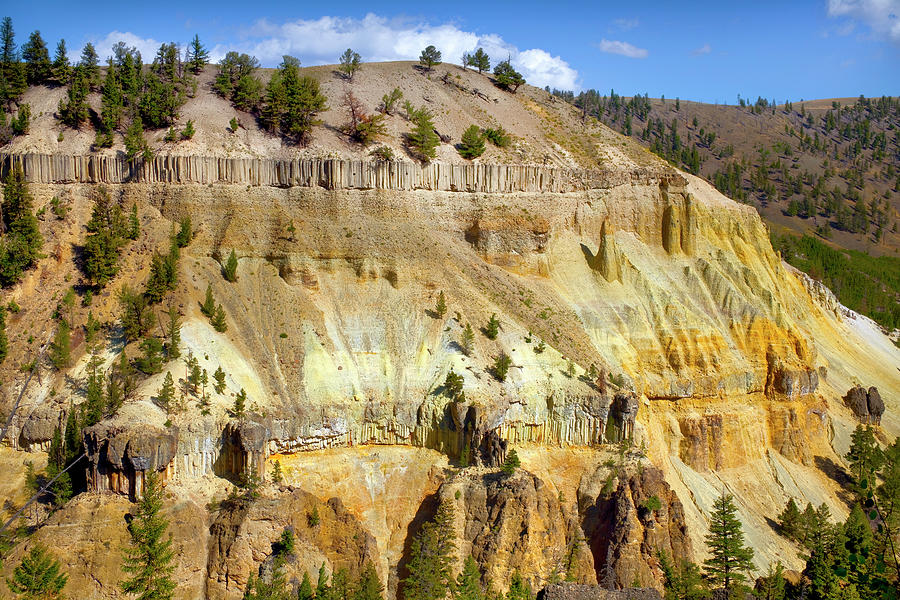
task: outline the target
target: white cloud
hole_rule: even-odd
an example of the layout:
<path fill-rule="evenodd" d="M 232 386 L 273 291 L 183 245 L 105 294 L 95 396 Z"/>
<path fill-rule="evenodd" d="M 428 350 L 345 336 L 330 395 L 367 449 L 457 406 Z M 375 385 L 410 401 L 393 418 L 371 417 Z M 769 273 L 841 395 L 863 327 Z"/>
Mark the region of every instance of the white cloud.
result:
<path fill-rule="evenodd" d="M 712 49 L 710 45 L 707 43 L 702 46 L 693 50 L 691 54 L 695 56 L 705 55 L 711 53 Z"/>
<path fill-rule="evenodd" d="M 639 21 L 637 18 L 631 19 L 627 19 L 621 18 L 613 21 L 614 25 L 619 29 L 623 31 L 627 31 L 635 28 L 639 25 Z"/>
<path fill-rule="evenodd" d="M 888 38 L 891 42 L 900 44 L 900 0 L 827 0 L 827 12 L 829 17 L 844 17 L 858 20 L 868 25 L 877 36 Z"/>
<path fill-rule="evenodd" d="M 602 39 L 598 46 L 601 51 L 605 53 L 617 54 L 631 58 L 646 58 L 648 55 L 648 50 L 639 48 L 629 43 L 622 41 L 610 40 Z"/>
<path fill-rule="evenodd" d="M 276 66 L 285 54 L 296 56 L 306 65 L 329 64 L 336 63 L 339 55 L 348 47 L 360 53 L 364 61 L 416 60 L 427 45 L 436 46 L 445 62 L 459 63 L 463 53 L 483 47 L 495 63 L 509 57 L 514 67 L 522 72 L 529 84 L 575 90 L 579 89 L 578 74 L 565 60 L 538 48 L 520 50 L 497 34 L 482 34 L 462 30 L 451 24 L 432 25 L 428 23 L 401 19 L 390 19 L 369 13 L 362 19 L 325 16 L 314 20 L 297 20 L 278 24 L 265 20 L 258 21 L 242 33 L 241 40 L 233 44 L 218 45 L 211 50 L 211 60 L 218 61 L 229 51 L 234 50 L 254 55 L 266 66 Z"/>
<path fill-rule="evenodd" d="M 129 47 L 136 47 L 141 54 L 143 62 L 151 63 L 162 43 L 150 38 L 142 38 L 130 32 L 126 32 L 112 31 L 101 39 L 93 38 L 90 40 L 94 45 L 101 63 L 105 63 L 108 57 L 113 56 L 112 48 L 117 42 L 122 41 Z M 70 49 L 70 53 L 77 54 L 73 58 L 77 61 L 82 49 Z"/>

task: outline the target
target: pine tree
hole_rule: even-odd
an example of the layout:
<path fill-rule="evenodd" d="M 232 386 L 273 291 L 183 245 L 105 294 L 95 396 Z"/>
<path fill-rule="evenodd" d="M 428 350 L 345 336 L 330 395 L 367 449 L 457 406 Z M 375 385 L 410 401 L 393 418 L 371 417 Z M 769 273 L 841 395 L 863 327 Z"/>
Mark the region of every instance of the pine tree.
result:
<path fill-rule="evenodd" d="M 352 81 L 355 73 L 360 69 L 361 63 L 361 59 L 360 55 L 351 49 L 349 47 L 341 56 L 339 60 L 339 69 L 341 73 L 343 73 L 347 80 Z"/>
<path fill-rule="evenodd" d="M 461 142 L 458 148 L 460 154 L 463 158 L 470 159 L 476 158 L 482 155 L 485 149 L 485 141 L 480 129 L 477 125 L 472 125 L 466 129 L 462 136 Z"/>
<path fill-rule="evenodd" d="M 407 134 L 407 140 L 409 145 L 419 156 L 423 160 L 427 162 L 435 158 L 436 154 L 436 149 L 441 140 L 434 130 L 434 124 L 430 114 L 424 110 L 420 110 L 415 113 L 414 120 L 415 126 L 413 130 Z"/>
<path fill-rule="evenodd" d="M 455 546 L 453 526 L 453 510 L 451 504 L 446 501 L 441 503 L 433 521 L 426 523 L 413 541 L 408 569 L 409 574 L 403 581 L 403 593 L 405 600 L 442 600 L 452 591 L 454 582 L 452 575 L 452 565 L 455 560 Z"/>
<path fill-rule="evenodd" d="M 486 600 L 483 590 L 480 583 L 480 572 L 477 564 L 471 555 L 464 561 L 463 568 L 457 577 L 453 595 L 454 600 Z"/>
<path fill-rule="evenodd" d="M 534 600 L 534 596 L 529 586 L 524 581 L 519 571 L 517 569 L 512 576 L 509 588 L 506 595 L 506 600 Z"/>
<path fill-rule="evenodd" d="M 130 545 L 123 549 L 123 571 L 130 576 L 120 584 L 122 591 L 127 594 L 136 596 L 140 600 L 171 600 L 174 596 L 175 583 L 172 579 L 174 553 L 170 534 L 167 540 L 163 537 L 168 527 L 168 521 L 160 513 L 162 506 L 162 490 L 157 474 L 152 470 L 145 473 L 143 494 L 138 506 L 137 513 L 128 525 L 128 531 L 130 535 Z"/>
<path fill-rule="evenodd" d="M 733 501 L 733 496 L 724 493 L 714 502 L 710 525 L 710 532 L 706 538 L 707 547 L 711 556 L 703 563 L 707 576 L 729 595 L 742 587 L 746 577 L 745 573 L 752 570 L 753 549 L 745 546 L 741 522 L 737 517 L 737 509 Z"/>
<path fill-rule="evenodd" d="M 22 48 L 22 57 L 25 62 L 26 68 L 26 79 L 30 85 L 39 85 L 48 82 L 51 76 L 51 70 L 52 66 L 47 46 L 41 36 L 39 31 L 35 30 L 31 35 L 28 41 Z"/>
<path fill-rule="evenodd" d="M 129 218 L 129 222 L 128 239 L 136 241 L 140 234 L 140 222 L 138 216 L 138 211 L 136 203 L 133 204 Z"/>
<path fill-rule="evenodd" d="M 283 476 L 281 464 L 279 460 L 276 460 L 273 465 L 271 477 L 273 482 L 280 485 L 283 481 Z"/>
<path fill-rule="evenodd" d="M 205 298 L 204 302 L 200 306 L 202 314 L 208 318 L 212 318 L 215 313 L 216 306 L 211 285 L 208 284 L 206 291 Z"/>
<path fill-rule="evenodd" d="M 202 45 L 199 39 L 199 35 L 195 35 L 188 49 L 188 57 L 187 66 L 194 75 L 198 75 L 209 60 L 209 53 L 206 48 Z"/>
<path fill-rule="evenodd" d="M 802 517 L 798 507 L 792 497 L 788 502 L 785 508 L 779 516 L 778 521 L 784 535 L 791 539 L 799 539 Z"/>
<path fill-rule="evenodd" d="M 511 359 L 505 352 L 501 352 L 495 359 L 492 369 L 492 373 L 497 380 L 501 382 L 505 381 L 507 377 L 509 369 L 512 363 Z"/>
<path fill-rule="evenodd" d="M 516 470 L 521 466 L 520 460 L 515 449 L 510 449 L 510 450 L 501 468 L 502 471 L 505 475 L 510 476 L 514 474 Z"/>
<path fill-rule="evenodd" d="M 876 481 L 875 474 L 881 466 L 883 459 L 882 453 L 875 439 L 874 432 L 871 426 L 864 426 L 860 424 L 856 428 L 851 437 L 851 446 L 846 457 L 853 479 L 853 488 L 860 500 L 865 500 L 873 489 Z"/>
<path fill-rule="evenodd" d="M 304 572 L 303 578 L 297 592 L 297 600 L 314 600 L 315 597 L 308 572 Z"/>
<path fill-rule="evenodd" d="M 86 81 L 89 87 L 93 89 L 97 88 L 100 83 L 99 58 L 92 43 L 88 42 L 83 49 L 78 67 L 82 70 Z"/>
<path fill-rule="evenodd" d="M 519 86 L 525 83 L 525 78 L 511 66 L 510 60 L 508 59 L 497 64 L 494 69 L 494 73 L 497 84 L 504 89 L 510 89 L 514 94 Z"/>
<path fill-rule="evenodd" d="M 71 362 L 71 338 L 69 326 L 65 321 L 61 321 L 57 329 L 57 332 L 50 346 L 50 361 L 57 370 L 61 370 L 69 366 Z"/>
<path fill-rule="evenodd" d="M 479 74 L 484 72 L 490 70 L 490 59 L 486 52 L 482 48 L 478 48 L 474 54 L 470 55 L 468 65 L 478 69 Z"/>
<path fill-rule="evenodd" d="M 75 68 L 69 80 L 66 97 L 58 102 L 58 111 L 62 122 L 73 129 L 78 129 L 80 125 L 88 120 L 89 114 L 89 108 L 87 102 L 87 98 L 89 91 L 89 84 L 84 69 L 79 66 Z"/>
<path fill-rule="evenodd" d="M 142 340 L 139 347 L 143 351 L 143 355 L 139 357 L 136 363 L 139 369 L 147 375 L 151 375 L 161 371 L 162 363 L 163 346 L 159 339 L 152 337 L 147 337 Z"/>
<path fill-rule="evenodd" d="M 0 38 L 2 38 L 2 55 L 0 55 L 0 101 L 7 102 L 17 102 L 27 88 L 27 81 L 24 63 L 20 62 L 16 45 L 14 31 L 11 18 L 7 16 L 3 20 L 0 26 Z"/>
<path fill-rule="evenodd" d="M 658 556 L 660 567 L 664 576 L 664 582 L 665 600 L 706 600 L 711 596 L 697 564 L 683 559 L 679 567 L 675 567 L 665 552 L 659 552 Z"/>
<path fill-rule="evenodd" d="M 3 363 L 8 354 L 8 339 L 6 331 L 6 306 L 0 304 L 0 364 Z"/>
<path fill-rule="evenodd" d="M 64 39 L 60 39 L 57 45 L 52 66 L 52 75 L 54 80 L 61 85 L 68 82 L 71 72 L 71 67 L 68 58 L 66 44 Z"/>
<path fill-rule="evenodd" d="M 755 599 L 763 600 L 785 600 L 785 595 L 786 581 L 784 577 L 784 567 L 779 561 L 778 563 L 769 565 L 768 573 L 757 580 Z"/>
<path fill-rule="evenodd" d="M 485 328 L 484 332 L 487 338 L 494 340 L 498 337 L 500 323 L 496 316 L 496 314 L 492 314 Z"/>
<path fill-rule="evenodd" d="M 64 432 L 57 426 L 53 434 L 48 455 L 47 475 L 51 480 L 59 476 L 51 487 L 54 499 L 54 504 L 58 506 L 65 504 L 72 495 L 72 482 L 69 472 L 64 472 L 67 466 L 67 447 L 64 441 Z M 75 421 L 75 409 L 69 409 L 70 421 Z"/>
<path fill-rule="evenodd" d="M 31 268 L 40 256 L 43 240 L 38 228 L 38 221 L 32 210 L 32 197 L 21 166 L 17 164 L 9 173 L 4 184 L 3 194 L 1 231 L 5 231 L 5 236 L 0 239 L 0 285 L 5 286 L 15 283 L 26 269 Z"/>
<path fill-rule="evenodd" d="M 359 576 L 352 593 L 352 600 L 383 600 L 383 594 L 384 588 L 372 563 L 367 562 Z"/>
<path fill-rule="evenodd" d="M 442 290 L 439 294 L 436 304 L 435 312 L 438 318 L 442 319 L 446 313 L 447 307 L 444 293 Z"/>
<path fill-rule="evenodd" d="M 245 413 L 247 396 L 245 391 L 242 387 L 239 392 L 235 397 L 233 409 L 233 414 L 237 419 L 242 419 Z"/>
<path fill-rule="evenodd" d="M 179 230 L 175 237 L 175 242 L 178 248 L 183 248 L 190 244 L 192 237 L 192 225 L 190 216 L 188 215 L 179 220 Z"/>
<path fill-rule="evenodd" d="M 175 387 L 173 378 L 171 372 L 167 371 L 165 378 L 161 387 L 157 392 L 157 402 L 164 411 L 169 412 L 170 407 L 175 398 Z"/>
<path fill-rule="evenodd" d="M 150 157 L 150 153 L 148 145 L 144 137 L 143 123 L 138 115 L 133 121 L 126 132 L 124 141 L 128 160 L 132 161 L 141 156 L 146 160 Z"/>
<path fill-rule="evenodd" d="M 223 308 L 220 303 L 216 308 L 215 312 L 211 320 L 212 327 L 218 332 L 223 333 L 227 331 L 227 325 L 225 313 Z"/>
<path fill-rule="evenodd" d="M 181 341 L 180 334 L 181 323 L 180 314 L 173 304 L 167 312 L 168 316 L 168 323 L 166 329 L 166 335 L 167 339 L 165 348 L 167 360 L 173 360 L 180 357 L 180 351 L 179 346 Z"/>
<path fill-rule="evenodd" d="M 232 249 L 223 268 L 223 275 L 227 282 L 235 282 L 237 278 L 236 272 L 238 265 L 238 261 L 234 250 Z"/>
<path fill-rule="evenodd" d="M 464 329 L 462 336 L 462 342 L 461 344 L 463 351 L 467 356 L 471 356 L 474 349 L 474 334 L 471 326 L 468 322 Z"/>
<path fill-rule="evenodd" d="M 429 45 L 420 54 L 419 61 L 429 72 L 434 69 L 432 68 L 441 63 L 442 56 L 440 51 L 436 49 L 434 45 Z"/>
<path fill-rule="evenodd" d="M 445 379 L 444 386 L 446 392 L 453 402 L 465 402 L 465 394 L 463 390 L 464 379 L 463 376 L 458 374 L 451 368 Z"/>
<path fill-rule="evenodd" d="M 214 390 L 220 395 L 224 393 L 225 389 L 225 374 L 221 367 L 222 366 L 218 366 L 213 376 L 215 382 L 214 385 Z"/>
<path fill-rule="evenodd" d="M 66 584 L 68 577 L 62 570 L 60 563 L 44 545 L 37 542 L 14 570 L 11 578 L 7 579 L 7 584 L 12 592 L 23 600 L 50 600 L 63 598 L 62 591 Z"/>

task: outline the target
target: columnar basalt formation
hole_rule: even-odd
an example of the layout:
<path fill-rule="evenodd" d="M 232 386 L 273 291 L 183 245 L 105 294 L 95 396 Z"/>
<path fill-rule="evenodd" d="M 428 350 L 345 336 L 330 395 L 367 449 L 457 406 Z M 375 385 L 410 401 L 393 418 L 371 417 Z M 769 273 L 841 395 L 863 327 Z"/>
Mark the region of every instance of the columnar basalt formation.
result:
<path fill-rule="evenodd" d="M 145 425 L 127 426 L 99 423 L 84 431 L 84 444 L 88 458 L 88 488 L 94 492 L 109 491 L 138 499 L 142 493 L 144 477 L 148 471 L 160 473 L 164 483 L 173 473 L 178 437 L 177 429 L 172 432 Z"/>
<path fill-rule="evenodd" d="M 663 178 L 681 179 L 672 173 L 662 173 L 654 169 L 614 170 L 585 172 L 558 168 L 526 165 L 450 164 L 383 161 L 374 162 L 343 159 L 297 159 L 291 160 L 158 155 L 148 160 L 139 158 L 129 162 L 123 155 L 100 155 L 14 154 L 0 153 L 0 176 L 4 177 L 13 165 L 21 165 L 29 183 L 93 183 L 112 184 L 133 183 L 156 184 L 232 184 L 280 187 L 320 187 L 333 190 L 346 189 L 419 190 L 492 193 L 541 192 L 562 193 L 585 189 L 602 189 L 624 184 L 653 184 Z"/>

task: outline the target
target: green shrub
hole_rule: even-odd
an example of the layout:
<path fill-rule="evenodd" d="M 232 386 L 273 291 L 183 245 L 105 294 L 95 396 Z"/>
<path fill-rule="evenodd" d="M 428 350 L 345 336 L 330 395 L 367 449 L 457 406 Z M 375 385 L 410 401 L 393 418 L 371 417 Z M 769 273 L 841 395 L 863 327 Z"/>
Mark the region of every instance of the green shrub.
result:
<path fill-rule="evenodd" d="M 458 147 L 458 151 L 463 158 L 470 159 L 476 158 L 482 155 L 485 149 L 485 144 L 484 139 L 480 130 L 477 125 L 472 125 L 463 133 L 461 142 Z"/>

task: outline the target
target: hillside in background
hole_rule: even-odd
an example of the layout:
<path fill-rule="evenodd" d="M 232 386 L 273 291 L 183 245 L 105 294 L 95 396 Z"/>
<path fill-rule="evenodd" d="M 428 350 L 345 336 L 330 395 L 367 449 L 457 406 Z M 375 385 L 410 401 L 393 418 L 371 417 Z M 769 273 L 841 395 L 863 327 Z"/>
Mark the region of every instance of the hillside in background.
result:
<path fill-rule="evenodd" d="M 585 116 L 590 115 L 635 140 L 679 168 L 704 177 L 726 195 L 755 207 L 772 230 L 773 243 L 787 261 L 827 284 L 847 306 L 871 316 L 890 329 L 900 326 L 900 284 L 900 232 L 900 100 L 893 98 L 847 98 L 779 104 L 759 97 L 754 103 L 742 99 L 739 105 L 716 105 L 670 99 L 651 99 L 645 96 L 623 97 L 612 92 L 603 96 L 593 90 L 577 95 L 553 90 L 554 94 L 573 103 Z M 853 252 L 829 253 L 828 248 Z"/>

